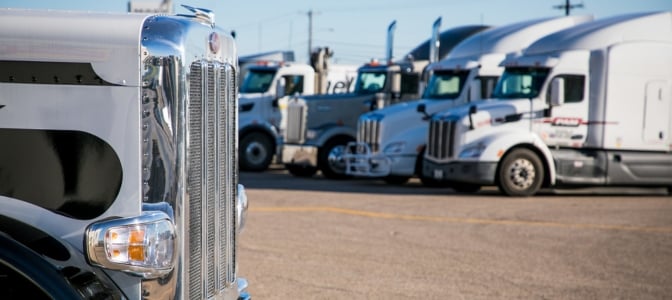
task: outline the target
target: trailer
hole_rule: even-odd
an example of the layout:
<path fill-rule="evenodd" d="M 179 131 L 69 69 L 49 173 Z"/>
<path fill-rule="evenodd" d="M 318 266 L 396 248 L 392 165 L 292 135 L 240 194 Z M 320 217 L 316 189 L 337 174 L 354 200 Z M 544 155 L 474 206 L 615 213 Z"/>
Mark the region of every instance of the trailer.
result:
<path fill-rule="evenodd" d="M 391 184 L 403 184 L 416 174 L 425 185 L 435 185 L 433 178 L 422 176 L 422 160 L 427 139 L 428 122 L 432 114 L 457 106 L 490 97 L 493 88 L 504 69 L 500 64 L 508 54 L 519 53 L 535 41 L 551 33 L 592 20 L 592 16 L 571 16 L 529 20 L 491 28 L 480 32 L 469 37 L 455 47 L 446 58 L 428 66 L 429 80 L 422 99 L 405 102 L 364 114 L 358 120 L 357 141 L 349 144 L 345 149 L 346 174 L 359 177 L 380 178 Z"/>
<path fill-rule="evenodd" d="M 435 116 L 430 123 L 428 144 L 424 160 L 423 174 L 450 185 L 477 190 L 480 186 L 497 185 L 502 193 L 513 196 L 531 196 L 543 188 L 624 187 L 655 187 L 668 188 L 672 186 L 672 26 L 672 12 L 652 12 L 616 16 L 579 25 L 550 35 L 532 44 L 523 54 L 509 57 L 502 64 L 505 70 L 493 93 L 493 100 L 458 107 Z"/>

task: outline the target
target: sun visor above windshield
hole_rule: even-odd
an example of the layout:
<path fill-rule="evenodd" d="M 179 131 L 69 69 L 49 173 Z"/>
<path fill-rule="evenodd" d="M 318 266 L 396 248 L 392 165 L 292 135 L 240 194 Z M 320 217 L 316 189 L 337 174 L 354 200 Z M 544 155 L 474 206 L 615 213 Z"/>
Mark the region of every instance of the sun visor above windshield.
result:
<path fill-rule="evenodd" d="M 500 66 L 505 67 L 541 67 L 552 68 L 557 65 L 559 61 L 557 57 L 545 55 L 533 56 L 528 56 L 517 54 L 512 54 L 507 56 L 505 60 L 500 63 Z"/>

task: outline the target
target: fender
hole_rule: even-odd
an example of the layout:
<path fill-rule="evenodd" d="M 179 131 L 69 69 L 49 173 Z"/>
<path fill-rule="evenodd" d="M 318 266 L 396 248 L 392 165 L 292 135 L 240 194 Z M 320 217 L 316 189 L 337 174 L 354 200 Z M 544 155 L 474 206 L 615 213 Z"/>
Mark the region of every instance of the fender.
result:
<path fill-rule="evenodd" d="M 244 127 L 239 128 L 239 138 L 241 138 L 247 134 L 254 131 L 261 131 L 271 136 L 276 142 L 280 137 L 278 130 L 274 126 L 267 122 L 258 122 L 256 123 L 252 123 L 244 125 Z"/>
<path fill-rule="evenodd" d="M 322 147 L 328 141 L 333 137 L 341 135 L 348 136 L 356 140 L 356 129 L 346 126 L 341 126 L 333 124 L 329 124 L 319 128 L 320 133 L 318 137 L 312 140 L 312 144 L 317 145 L 315 146 Z"/>
<path fill-rule="evenodd" d="M 419 155 L 418 147 L 423 146 L 423 147 L 427 144 L 428 134 L 428 123 L 424 122 L 421 126 L 417 124 L 419 126 L 411 126 L 411 128 L 397 133 L 392 136 L 387 136 L 381 145 L 381 151 L 385 150 L 387 146 L 393 143 L 400 142 L 404 142 L 406 143 L 402 152 L 395 154 L 398 155 Z"/>
<path fill-rule="evenodd" d="M 513 148 L 520 145 L 528 145 L 532 147 L 542 154 L 540 159 L 545 162 L 548 167 L 549 184 L 554 186 L 556 178 L 555 166 L 552 154 L 547 145 L 542 141 L 538 135 L 530 132 L 499 132 L 477 140 L 469 144 L 468 146 L 475 145 L 481 142 L 487 146 L 478 159 L 484 161 L 495 161 L 499 162 L 505 153 L 509 151 Z M 460 151 L 465 148 L 467 147 L 462 147 Z"/>
<path fill-rule="evenodd" d="M 66 242 L 30 225 L 16 219 L 0 215 L 0 261 L 28 277 L 46 293 L 54 299 L 81 299 L 95 296 L 90 292 L 98 293 L 105 298 L 115 299 L 121 297 L 123 298 L 121 293 L 109 279 L 98 269 L 91 267 L 86 261 L 83 254 Z M 77 278 L 87 278 L 84 281 Z"/>

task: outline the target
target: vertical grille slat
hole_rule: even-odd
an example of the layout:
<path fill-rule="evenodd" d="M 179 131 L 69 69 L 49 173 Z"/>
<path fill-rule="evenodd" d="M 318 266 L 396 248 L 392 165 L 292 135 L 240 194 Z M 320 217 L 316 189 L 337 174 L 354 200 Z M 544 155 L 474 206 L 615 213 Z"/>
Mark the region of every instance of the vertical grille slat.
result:
<path fill-rule="evenodd" d="M 191 65 L 190 74 L 190 85 L 188 111 L 189 118 L 188 123 L 189 130 L 188 135 L 189 140 L 188 151 L 188 179 L 189 208 L 188 225 L 189 223 L 188 246 L 188 271 L 189 299 L 203 299 L 201 284 L 203 282 L 202 267 L 202 254 L 201 250 L 203 229 L 202 231 L 202 204 L 201 206 L 203 180 L 202 169 L 202 157 L 203 145 L 200 130 L 202 126 L 202 118 L 201 114 L 203 89 L 203 65 L 199 63 L 195 63 Z"/>
<path fill-rule="evenodd" d="M 220 157 L 219 159 L 221 184 L 220 187 L 220 195 L 224 195 L 224 205 L 219 207 L 220 215 L 232 216 L 228 222 L 224 222 L 220 223 L 219 240 L 220 257 L 219 262 L 220 266 L 219 281 L 219 286 L 223 287 L 231 285 L 235 280 L 235 253 L 234 249 L 235 241 L 235 236 L 233 228 L 235 227 L 235 203 L 238 179 L 235 177 L 238 172 L 231 172 L 226 170 L 237 170 L 238 166 L 236 157 L 238 152 L 237 150 L 237 125 L 236 112 L 238 106 L 235 99 L 237 89 L 236 84 L 235 70 L 230 65 L 226 65 L 222 70 L 222 75 L 219 76 L 220 88 L 220 96 L 223 101 L 220 101 L 220 116 L 221 114 L 219 133 L 220 131 Z M 227 126 L 227 120 L 233 120 L 233 123 Z M 235 144 L 229 141 L 236 141 Z"/>
<path fill-rule="evenodd" d="M 191 65 L 189 77 L 189 98 L 187 106 L 188 164 L 187 192 L 188 196 L 188 213 L 186 221 L 189 226 L 186 243 L 188 244 L 186 258 L 188 293 L 188 299 L 207 299 L 215 297 L 235 282 L 235 205 L 237 189 L 237 123 L 236 72 L 234 66 L 214 62 L 198 61 Z"/>
<path fill-rule="evenodd" d="M 455 136 L 456 125 L 455 121 L 449 120 L 431 120 L 429 127 L 429 138 L 427 148 L 427 156 L 439 160 L 454 158 L 453 143 Z"/>
<path fill-rule="evenodd" d="M 358 138 L 358 142 L 362 142 L 368 144 L 373 154 L 380 151 L 381 136 L 380 132 L 381 126 L 381 121 L 377 119 L 361 118 L 358 124 L 358 130 L 359 134 Z"/>
<path fill-rule="evenodd" d="M 216 179 L 215 172 L 216 162 L 215 157 L 216 153 L 215 144 L 215 122 L 216 116 L 215 95 L 214 66 L 210 63 L 207 67 L 207 92 L 204 97 L 206 102 L 203 108 L 203 113 L 206 117 L 205 124 L 205 128 L 206 160 L 202 161 L 206 167 L 206 171 L 205 175 L 207 180 L 205 188 L 206 192 L 206 209 L 203 213 L 207 216 L 206 221 L 203 225 L 207 232 L 206 254 L 204 267 L 207 268 L 206 287 L 207 297 L 210 298 L 215 294 L 215 263 L 215 241 L 216 235 L 213 234 L 216 228 L 216 221 L 214 212 L 217 207 Z"/>

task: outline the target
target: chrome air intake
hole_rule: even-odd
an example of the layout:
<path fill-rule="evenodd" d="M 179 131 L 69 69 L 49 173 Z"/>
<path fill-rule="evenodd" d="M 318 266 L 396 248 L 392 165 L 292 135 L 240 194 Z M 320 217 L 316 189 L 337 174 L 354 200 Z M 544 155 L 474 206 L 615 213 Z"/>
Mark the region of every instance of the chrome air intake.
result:
<path fill-rule="evenodd" d="M 454 120 L 431 119 L 429 129 L 429 138 L 426 150 L 427 157 L 437 160 L 449 159 L 454 157 L 453 144 L 453 140 L 455 135 L 456 123 Z"/>
<path fill-rule="evenodd" d="M 357 141 L 361 143 L 365 143 L 369 145 L 372 153 L 378 153 L 380 150 L 381 137 L 380 133 L 381 129 L 381 122 L 380 118 L 375 118 L 361 117 L 358 124 Z"/>
<path fill-rule="evenodd" d="M 188 229 L 184 249 L 189 252 L 184 254 L 189 299 L 208 299 L 218 294 L 225 288 L 231 287 L 234 283 L 236 276 L 235 256 L 236 222 L 237 165 L 236 72 L 233 66 L 216 62 L 198 61 L 191 64 L 189 76 L 189 100 L 187 104 L 187 173 L 185 225 Z"/>
<path fill-rule="evenodd" d="M 284 138 L 286 143 L 303 143 L 305 135 L 306 129 L 306 105 L 297 99 L 293 99 L 288 103 L 287 110 L 287 125 Z"/>

